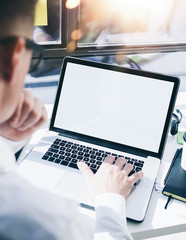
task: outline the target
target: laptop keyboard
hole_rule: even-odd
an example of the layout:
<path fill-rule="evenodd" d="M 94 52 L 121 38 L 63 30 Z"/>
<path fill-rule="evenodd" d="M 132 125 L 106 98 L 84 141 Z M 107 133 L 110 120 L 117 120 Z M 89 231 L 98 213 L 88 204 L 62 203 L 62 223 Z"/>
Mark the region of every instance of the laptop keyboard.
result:
<path fill-rule="evenodd" d="M 109 152 L 85 146 L 68 141 L 63 140 L 59 139 L 56 139 L 45 154 L 43 155 L 42 159 L 48 161 L 52 162 L 73 168 L 78 169 L 77 162 L 80 161 L 84 161 L 91 169 L 95 174 L 104 160 L 108 155 L 112 155 L 116 157 L 116 159 L 119 157 L 124 157 L 127 161 L 127 163 L 129 163 L 133 165 L 133 169 L 129 175 L 131 175 L 134 173 L 142 170 L 144 163 L 144 161 L 139 160 L 125 156 L 119 155 Z"/>

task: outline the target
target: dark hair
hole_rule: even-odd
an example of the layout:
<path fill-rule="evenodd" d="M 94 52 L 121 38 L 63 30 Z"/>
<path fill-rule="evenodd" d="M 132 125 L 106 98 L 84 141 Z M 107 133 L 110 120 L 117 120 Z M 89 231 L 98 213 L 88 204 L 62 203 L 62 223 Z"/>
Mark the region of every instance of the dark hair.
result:
<path fill-rule="evenodd" d="M 6 28 L 10 26 L 11 28 L 11 23 L 13 23 L 18 20 L 23 20 L 23 22 L 22 22 L 23 24 L 25 19 L 27 24 L 29 21 L 32 25 L 34 21 L 34 11 L 37 0 L 0 0 L 0 31 L 3 31 L 3 28 L 6 27 Z"/>

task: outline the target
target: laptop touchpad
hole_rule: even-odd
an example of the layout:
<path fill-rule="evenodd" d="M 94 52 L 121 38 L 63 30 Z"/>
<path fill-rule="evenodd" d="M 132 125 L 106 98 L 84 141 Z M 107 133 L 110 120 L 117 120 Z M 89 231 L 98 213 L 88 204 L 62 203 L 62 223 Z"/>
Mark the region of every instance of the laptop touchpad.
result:
<path fill-rule="evenodd" d="M 78 172 L 76 173 L 75 171 L 73 172 L 66 171 L 56 188 L 58 192 L 69 197 L 74 199 L 79 202 L 91 205 L 93 205 L 93 201 L 87 184 L 83 175 Z"/>

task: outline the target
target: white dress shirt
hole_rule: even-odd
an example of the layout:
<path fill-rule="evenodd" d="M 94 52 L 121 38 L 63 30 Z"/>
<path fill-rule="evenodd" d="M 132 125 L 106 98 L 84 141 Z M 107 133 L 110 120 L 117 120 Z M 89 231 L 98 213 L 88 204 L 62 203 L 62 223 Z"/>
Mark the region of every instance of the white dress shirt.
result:
<path fill-rule="evenodd" d="M 13 152 L 7 144 L 8 143 L 13 146 L 10 141 L 5 143 L 4 139 L 0 136 L 0 219 L 0 239 L 23 240 L 71 240 L 75 239 L 80 240 L 87 240 L 91 239 L 98 240 L 131 240 L 132 238 L 127 229 L 125 213 L 125 200 L 121 195 L 109 193 L 100 195 L 95 199 L 96 218 L 95 222 L 90 218 L 82 213 L 78 204 L 72 200 L 60 197 L 56 195 L 35 187 L 26 181 L 15 172 L 16 166 Z"/>

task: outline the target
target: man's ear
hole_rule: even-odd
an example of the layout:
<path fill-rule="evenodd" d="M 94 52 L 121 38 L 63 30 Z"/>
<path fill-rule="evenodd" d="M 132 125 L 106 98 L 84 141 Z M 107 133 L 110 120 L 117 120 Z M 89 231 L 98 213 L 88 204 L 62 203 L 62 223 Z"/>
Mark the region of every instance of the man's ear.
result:
<path fill-rule="evenodd" d="M 16 73 L 16 71 L 21 61 L 25 46 L 25 41 L 24 39 L 20 37 L 13 43 L 9 45 L 3 46 L 1 58 L 2 62 L 1 67 L 2 65 L 2 71 L 1 69 L 2 74 L 2 78 L 7 82 L 11 83 L 15 78 L 14 77 Z"/>

